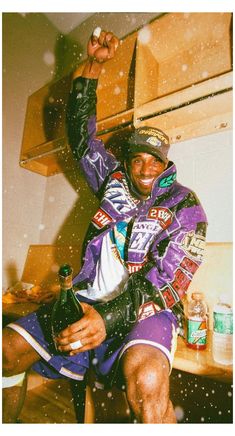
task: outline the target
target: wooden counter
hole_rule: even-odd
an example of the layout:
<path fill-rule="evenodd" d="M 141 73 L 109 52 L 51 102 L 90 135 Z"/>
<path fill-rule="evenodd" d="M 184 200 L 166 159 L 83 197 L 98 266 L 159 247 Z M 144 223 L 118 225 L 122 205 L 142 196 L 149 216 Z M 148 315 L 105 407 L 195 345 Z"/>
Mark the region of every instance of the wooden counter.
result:
<path fill-rule="evenodd" d="M 212 333 L 213 332 L 209 331 L 207 347 L 205 350 L 194 350 L 187 347 L 184 340 L 180 336 L 178 339 L 177 348 L 173 364 L 173 368 L 184 371 L 190 373 L 207 377 L 220 381 L 227 382 L 232 382 L 233 372 L 233 365 L 222 365 L 218 363 L 213 360 L 212 351 Z"/>
<path fill-rule="evenodd" d="M 229 383 L 232 382 L 233 372 L 233 366 L 231 365 L 227 366 L 216 363 L 213 359 L 212 354 L 212 332 L 209 330 L 207 349 L 198 351 L 187 347 L 184 340 L 179 336 L 178 341 L 177 348 L 173 364 L 173 368 L 179 370 L 198 375 Z M 22 303 L 18 304 L 3 304 L 3 315 L 12 319 L 16 319 L 38 309 L 40 305 L 33 303 Z"/>

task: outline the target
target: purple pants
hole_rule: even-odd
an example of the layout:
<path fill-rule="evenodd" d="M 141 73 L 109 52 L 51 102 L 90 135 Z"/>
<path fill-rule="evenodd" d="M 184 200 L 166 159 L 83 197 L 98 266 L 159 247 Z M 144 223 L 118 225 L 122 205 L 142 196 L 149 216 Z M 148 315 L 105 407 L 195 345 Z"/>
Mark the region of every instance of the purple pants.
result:
<path fill-rule="evenodd" d="M 113 338 L 105 340 L 101 345 L 92 350 L 79 353 L 73 356 L 68 356 L 60 354 L 56 351 L 51 334 L 51 313 L 52 305 L 43 305 L 39 310 L 8 324 L 8 327 L 13 329 L 23 336 L 28 343 L 39 353 L 42 358 L 31 367 L 46 378 L 62 378 L 67 377 L 76 380 L 82 380 L 88 368 L 92 367 L 96 375 L 97 381 L 105 387 L 120 382 L 120 377 L 117 378 L 117 374 L 118 364 L 123 354 L 128 348 L 137 344 L 143 344 L 150 345 L 162 351 L 168 359 L 171 368 L 177 341 L 177 335 L 178 327 L 177 320 L 173 313 L 169 310 L 162 311 L 137 322 L 129 333 L 124 338 Z"/>

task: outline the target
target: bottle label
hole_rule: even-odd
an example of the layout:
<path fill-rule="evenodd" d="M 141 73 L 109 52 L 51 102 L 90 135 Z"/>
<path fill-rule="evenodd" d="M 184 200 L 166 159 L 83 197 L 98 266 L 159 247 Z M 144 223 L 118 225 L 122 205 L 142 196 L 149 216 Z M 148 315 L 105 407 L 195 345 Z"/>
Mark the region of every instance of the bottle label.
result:
<path fill-rule="evenodd" d="M 233 315 L 231 312 L 230 314 L 220 313 L 214 312 L 213 314 L 214 328 L 214 332 L 224 334 L 233 334 Z"/>
<path fill-rule="evenodd" d="M 207 334 L 207 325 L 206 320 L 198 321 L 190 319 L 188 319 L 187 330 L 187 340 L 189 344 L 204 345 L 206 344 Z"/>

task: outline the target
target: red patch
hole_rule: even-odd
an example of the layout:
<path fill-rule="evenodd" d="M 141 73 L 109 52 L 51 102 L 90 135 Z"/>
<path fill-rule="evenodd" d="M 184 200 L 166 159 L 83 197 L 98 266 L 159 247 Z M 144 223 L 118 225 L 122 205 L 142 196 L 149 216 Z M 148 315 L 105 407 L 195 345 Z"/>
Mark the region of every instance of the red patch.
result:
<path fill-rule="evenodd" d="M 147 218 L 154 219 L 159 221 L 162 228 L 165 229 L 172 223 L 173 219 L 173 214 L 168 208 L 160 207 L 153 207 L 149 209 L 148 213 Z"/>
<path fill-rule="evenodd" d="M 135 272 L 137 272 L 144 266 L 145 262 L 143 263 L 138 264 L 136 263 L 129 263 L 127 264 L 128 272 L 131 274 Z"/>
<path fill-rule="evenodd" d="M 178 269 L 177 269 L 175 274 L 175 278 L 171 285 L 175 291 L 176 291 L 179 296 L 180 299 L 182 299 L 186 292 L 191 281 L 190 279 L 182 270 Z"/>
<path fill-rule="evenodd" d="M 100 208 L 96 213 L 93 218 L 92 221 L 96 227 L 102 228 L 108 224 L 112 221 L 112 218 L 104 211 Z"/>
<path fill-rule="evenodd" d="M 196 263 L 192 260 L 187 257 L 184 257 L 180 265 L 181 267 L 192 274 L 193 274 L 197 271 L 198 267 L 199 267 L 197 263 Z"/>
<path fill-rule="evenodd" d="M 119 171 L 114 173 L 111 175 L 112 180 L 113 179 L 117 179 L 119 180 L 123 179 L 123 173 Z"/>
<path fill-rule="evenodd" d="M 167 307 L 170 307 L 175 304 L 175 301 L 176 303 L 174 296 L 173 298 L 172 291 L 169 289 L 171 288 L 166 287 L 165 289 L 161 291 L 163 297 L 165 301 Z"/>

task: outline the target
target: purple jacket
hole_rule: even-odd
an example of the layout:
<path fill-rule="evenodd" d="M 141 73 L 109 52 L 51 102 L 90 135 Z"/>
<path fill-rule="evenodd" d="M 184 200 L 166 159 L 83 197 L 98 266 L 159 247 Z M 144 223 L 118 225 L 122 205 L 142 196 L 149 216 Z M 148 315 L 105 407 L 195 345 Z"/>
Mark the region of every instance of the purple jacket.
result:
<path fill-rule="evenodd" d="M 129 329 L 138 318 L 142 307 L 150 302 L 154 304 L 156 310 L 172 309 L 177 315 L 182 314 L 182 305 L 180 301 L 184 296 L 195 273 L 202 261 L 205 244 L 207 221 L 205 213 L 196 195 L 189 189 L 178 183 L 176 179 L 176 167 L 171 161 L 167 168 L 154 182 L 150 198 L 144 201 L 139 199 L 137 193 L 133 195 L 133 187 L 121 163 L 110 153 L 106 151 L 103 142 L 96 138 L 96 91 L 97 81 L 80 77 L 74 80 L 69 100 L 67 116 L 68 134 L 69 142 L 75 157 L 79 162 L 90 186 L 100 200 L 100 205 L 92 220 L 85 238 L 83 250 L 83 262 L 81 270 L 74 278 L 74 285 L 80 289 L 84 289 L 88 283 L 92 285 L 95 275 L 96 265 L 100 255 L 103 236 L 118 222 L 131 216 L 128 235 L 125 264 L 129 271 L 130 276 L 122 294 L 110 302 L 99 304 L 95 306 L 105 321 L 107 333 L 111 335 L 124 328 Z"/>

